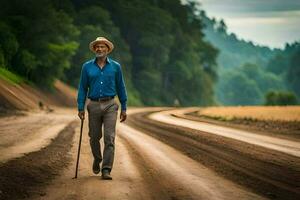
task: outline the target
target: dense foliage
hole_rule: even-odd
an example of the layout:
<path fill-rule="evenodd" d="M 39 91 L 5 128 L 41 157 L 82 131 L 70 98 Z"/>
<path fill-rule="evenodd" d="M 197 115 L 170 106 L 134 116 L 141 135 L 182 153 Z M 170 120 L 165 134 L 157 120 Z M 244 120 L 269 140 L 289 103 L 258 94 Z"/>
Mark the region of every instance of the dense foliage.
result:
<path fill-rule="evenodd" d="M 280 77 L 284 80 L 286 85 L 289 90 L 296 94 L 296 95 L 300 100 L 300 46 L 300 42 L 296 42 L 292 44 L 287 44 L 284 50 L 276 54 L 274 58 L 270 60 L 267 67 L 267 71 L 271 72 L 276 75 Z"/>
<path fill-rule="evenodd" d="M 258 65 L 247 63 L 242 66 L 234 69 L 225 70 L 222 74 L 217 85 L 218 89 L 216 93 L 217 97 L 223 104 L 228 105 L 256 105 L 263 104 L 264 100 L 264 94 L 271 90 L 284 90 L 285 88 L 283 81 L 277 76 L 269 72 L 266 72 L 261 68 Z"/>
<path fill-rule="evenodd" d="M 54 79 L 63 75 L 65 69 L 71 67 L 71 59 L 78 47 L 78 42 L 75 40 L 79 33 L 78 29 L 73 24 L 73 19 L 64 12 L 57 10 L 52 6 L 51 1 L 43 0 L 38 1 L 36 0 L 15 0 L 7 1 L 1 0 L 0 14 L 1 18 L 0 25 L 0 38 L 1 44 L 0 51 L 2 55 L 2 65 L 28 79 L 38 83 L 42 86 L 47 86 L 51 85 Z"/>
<path fill-rule="evenodd" d="M 208 105 L 214 103 L 213 86 L 217 76 L 216 63 L 217 50 L 208 43 L 203 40 L 201 17 L 195 12 L 195 5 L 192 1 L 183 6 L 179 0 L 116 0 L 112 2 L 108 0 L 88 0 L 84 1 L 74 0 L 12 0 L 8 1 L 0 0 L 0 45 L 0 65 L 34 82 L 40 87 L 50 87 L 55 78 L 60 78 L 77 87 L 82 63 L 87 60 L 93 58 L 93 54 L 88 50 L 88 44 L 98 36 L 104 36 L 113 41 L 116 47 L 111 56 L 121 63 L 124 71 L 129 97 L 129 104 L 162 105 L 172 105 L 175 101 L 183 105 Z"/>

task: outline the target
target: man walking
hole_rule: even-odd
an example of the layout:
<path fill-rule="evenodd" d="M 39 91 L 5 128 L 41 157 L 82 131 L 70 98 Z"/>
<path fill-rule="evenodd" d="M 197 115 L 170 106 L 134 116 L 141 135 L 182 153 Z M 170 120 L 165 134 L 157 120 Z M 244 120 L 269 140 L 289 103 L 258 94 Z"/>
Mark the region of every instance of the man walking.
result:
<path fill-rule="evenodd" d="M 102 161 L 102 166 L 101 170 L 103 179 L 109 180 L 113 179 L 110 174 L 113 166 L 115 143 L 115 130 L 117 117 L 118 105 L 113 98 L 117 95 L 121 105 L 120 122 L 126 121 L 126 109 L 127 95 L 121 68 L 120 64 L 112 59 L 106 56 L 113 51 L 114 45 L 107 39 L 103 37 L 99 37 L 90 43 L 89 47 L 91 51 L 95 53 L 95 58 L 83 64 L 81 74 L 77 100 L 78 106 L 78 115 L 81 120 L 84 120 L 85 116 L 84 106 L 85 107 L 86 98 L 89 98 L 90 100 L 87 106 L 89 122 L 89 133 L 91 150 L 94 158 L 93 165 L 93 172 L 97 175 L 100 171 L 100 164 Z M 103 159 L 102 157 L 100 145 L 100 140 L 102 137 L 102 127 L 103 125 L 104 139 L 104 144 Z"/>

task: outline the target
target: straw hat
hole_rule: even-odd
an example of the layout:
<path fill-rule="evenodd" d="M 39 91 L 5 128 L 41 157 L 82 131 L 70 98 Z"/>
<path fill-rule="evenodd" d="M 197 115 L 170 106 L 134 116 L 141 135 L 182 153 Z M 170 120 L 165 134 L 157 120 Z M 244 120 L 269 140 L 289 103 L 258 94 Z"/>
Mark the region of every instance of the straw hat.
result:
<path fill-rule="evenodd" d="M 114 46 L 109 40 L 104 37 L 97 37 L 96 39 L 89 44 L 89 47 L 92 52 L 96 52 L 94 50 L 94 46 L 99 43 L 103 43 L 107 45 L 108 47 L 108 53 L 109 53 L 113 50 Z"/>

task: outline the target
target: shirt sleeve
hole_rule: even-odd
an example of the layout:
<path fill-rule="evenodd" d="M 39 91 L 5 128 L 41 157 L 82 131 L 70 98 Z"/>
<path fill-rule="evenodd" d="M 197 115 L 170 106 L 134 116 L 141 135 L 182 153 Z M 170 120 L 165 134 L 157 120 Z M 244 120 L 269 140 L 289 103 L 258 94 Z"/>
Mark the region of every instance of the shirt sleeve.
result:
<path fill-rule="evenodd" d="M 88 90 L 88 78 L 86 68 L 83 64 L 81 72 L 80 81 L 78 89 L 77 101 L 78 107 L 78 111 L 83 111 L 84 109 L 86 99 Z"/>
<path fill-rule="evenodd" d="M 121 66 L 119 64 L 118 67 L 116 79 L 117 93 L 119 100 L 121 104 L 121 109 L 122 111 L 126 111 L 127 107 L 127 93 L 122 72 Z"/>

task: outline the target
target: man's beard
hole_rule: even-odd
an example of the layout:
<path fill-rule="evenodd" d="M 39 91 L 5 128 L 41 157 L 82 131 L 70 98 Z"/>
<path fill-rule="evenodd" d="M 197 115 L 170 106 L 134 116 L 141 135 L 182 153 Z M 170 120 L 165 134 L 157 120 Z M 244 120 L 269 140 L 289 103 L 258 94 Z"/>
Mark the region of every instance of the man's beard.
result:
<path fill-rule="evenodd" d="M 95 53 L 96 57 L 98 58 L 102 58 L 106 56 L 106 54 L 104 53 Z"/>

